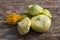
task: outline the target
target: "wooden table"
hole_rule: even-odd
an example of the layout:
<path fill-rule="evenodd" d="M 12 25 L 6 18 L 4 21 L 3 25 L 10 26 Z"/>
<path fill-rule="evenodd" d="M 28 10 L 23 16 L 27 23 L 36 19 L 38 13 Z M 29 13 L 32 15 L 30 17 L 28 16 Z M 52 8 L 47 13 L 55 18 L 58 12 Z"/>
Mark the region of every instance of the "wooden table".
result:
<path fill-rule="evenodd" d="M 0 0 L 0 40 L 60 40 L 60 0 Z M 13 27 L 15 26 L 5 24 L 4 22 L 6 19 L 6 17 L 5 16 L 10 14 L 14 12 L 16 12 L 18 14 L 22 14 L 27 12 L 27 7 L 31 4 L 36 4 L 36 3 L 45 8 L 49 9 L 52 15 L 53 15 L 51 28 L 45 33 L 41 33 L 43 34 L 35 32 L 31 30 L 27 35 L 23 36 L 19 35 L 17 31 L 16 27 Z"/>

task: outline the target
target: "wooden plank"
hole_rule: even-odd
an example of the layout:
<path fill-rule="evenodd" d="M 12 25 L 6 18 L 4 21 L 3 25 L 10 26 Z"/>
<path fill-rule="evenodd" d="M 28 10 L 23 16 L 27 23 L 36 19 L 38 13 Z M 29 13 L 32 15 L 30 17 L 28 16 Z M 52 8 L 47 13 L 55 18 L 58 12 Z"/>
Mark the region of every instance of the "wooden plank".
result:
<path fill-rule="evenodd" d="M 44 39 L 49 40 L 60 40 L 60 0 L 0 0 L 0 40 L 46 40 Z M 38 33 L 35 32 L 31 30 L 27 35 L 23 36 L 22 36 L 17 33 L 17 31 L 16 27 L 15 27 L 11 25 L 6 25 L 4 22 L 6 18 L 5 16 L 14 12 L 18 13 L 16 14 L 26 13 L 27 11 L 27 6 L 31 4 L 35 4 L 36 3 L 40 5 L 45 8 L 49 9 L 52 14 L 53 15 L 51 28 L 45 33 L 42 34 Z"/>

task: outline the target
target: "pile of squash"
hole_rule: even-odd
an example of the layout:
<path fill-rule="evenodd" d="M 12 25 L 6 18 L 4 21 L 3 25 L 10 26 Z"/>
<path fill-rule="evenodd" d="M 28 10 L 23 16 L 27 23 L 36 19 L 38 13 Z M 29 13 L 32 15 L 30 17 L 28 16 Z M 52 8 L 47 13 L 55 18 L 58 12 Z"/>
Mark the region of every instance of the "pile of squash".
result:
<path fill-rule="evenodd" d="M 51 24 L 51 20 L 52 16 L 50 12 L 48 11 L 50 10 L 45 9 L 42 7 L 36 4 L 33 5 L 29 5 L 28 8 L 28 13 L 23 15 L 19 15 L 16 13 L 12 13 L 11 15 L 7 15 L 6 18 L 7 18 L 6 23 L 9 24 L 16 25 L 17 24 L 18 25 L 17 29 L 19 34 L 22 35 L 24 35 L 28 33 L 31 27 L 34 31 L 39 32 L 44 32 L 48 31 L 49 27 L 50 29 Z"/>

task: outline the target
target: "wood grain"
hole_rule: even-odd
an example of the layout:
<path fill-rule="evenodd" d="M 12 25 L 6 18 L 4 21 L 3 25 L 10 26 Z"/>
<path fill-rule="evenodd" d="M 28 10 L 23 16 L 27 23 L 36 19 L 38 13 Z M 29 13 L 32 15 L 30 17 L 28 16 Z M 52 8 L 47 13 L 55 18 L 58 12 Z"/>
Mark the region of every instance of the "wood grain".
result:
<path fill-rule="evenodd" d="M 49 40 L 60 40 L 60 0 L 0 0 L 0 40 L 46 40 L 44 39 Z M 36 3 L 43 7 L 48 9 L 48 11 L 49 9 L 52 15 L 53 15 L 51 28 L 45 33 L 40 34 L 42 33 L 37 33 L 31 30 L 27 35 L 23 36 L 19 35 L 17 31 L 16 27 L 13 27 L 15 26 L 5 24 L 4 22 L 6 19 L 6 17 L 5 16 L 10 14 L 14 12 L 16 12 L 18 14 L 22 14 L 27 12 L 27 7 L 31 4 L 35 4 Z"/>

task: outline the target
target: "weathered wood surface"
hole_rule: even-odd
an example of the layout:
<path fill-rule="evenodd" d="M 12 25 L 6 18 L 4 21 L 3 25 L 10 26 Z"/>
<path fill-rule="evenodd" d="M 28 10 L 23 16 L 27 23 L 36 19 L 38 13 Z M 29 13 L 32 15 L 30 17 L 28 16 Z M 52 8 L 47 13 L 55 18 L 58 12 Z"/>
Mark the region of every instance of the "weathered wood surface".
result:
<path fill-rule="evenodd" d="M 60 40 L 60 0 L 0 0 L 0 40 Z M 45 8 L 49 9 L 52 14 L 53 15 L 51 28 L 45 33 L 42 34 L 38 33 L 35 32 L 31 30 L 27 35 L 23 36 L 19 35 L 17 32 L 16 28 L 10 25 L 6 25 L 4 22 L 6 18 L 5 17 L 5 16 L 14 12 L 17 12 L 15 13 L 19 14 L 27 12 L 27 6 L 31 4 L 35 4 L 36 3 L 40 5 Z"/>

